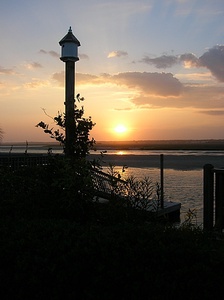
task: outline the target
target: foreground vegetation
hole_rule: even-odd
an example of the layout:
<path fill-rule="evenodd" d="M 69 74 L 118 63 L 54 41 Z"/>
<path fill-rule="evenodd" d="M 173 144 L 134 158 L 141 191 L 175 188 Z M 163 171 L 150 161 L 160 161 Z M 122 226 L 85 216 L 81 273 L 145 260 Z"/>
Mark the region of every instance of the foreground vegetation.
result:
<path fill-rule="evenodd" d="M 49 166 L 30 168 L 22 168 L 16 172 L 8 169 L 0 169 L 0 191 L 1 195 L 0 206 L 0 265 L 1 299 L 127 299 L 216 299 L 224 290 L 223 282 L 224 278 L 224 241 L 213 234 L 203 233 L 201 229 L 193 227 L 189 224 L 177 228 L 166 222 L 159 222 L 143 211 L 139 211 L 119 205 L 119 201 L 115 199 L 108 204 L 101 204 L 93 200 L 94 195 L 88 165 L 85 160 L 77 160 L 72 163 L 58 160 Z"/>

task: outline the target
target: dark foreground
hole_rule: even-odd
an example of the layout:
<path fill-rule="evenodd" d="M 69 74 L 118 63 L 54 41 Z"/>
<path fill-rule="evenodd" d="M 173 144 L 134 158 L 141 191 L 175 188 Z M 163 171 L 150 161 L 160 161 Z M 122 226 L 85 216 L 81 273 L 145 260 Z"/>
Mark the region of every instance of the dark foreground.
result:
<path fill-rule="evenodd" d="M 175 228 L 163 219 L 159 221 L 144 211 L 139 211 L 120 205 L 120 201 L 111 200 L 108 204 L 103 204 L 92 201 L 92 190 L 87 190 L 88 175 L 80 177 L 74 172 L 74 168 L 64 162 L 56 161 L 55 165 L 33 168 L 23 168 L 15 172 L 0 169 L 0 283 L 1 287 L 0 294 L 1 299 L 37 300 L 44 299 L 50 300 L 69 299 L 103 300 L 122 299 L 126 300 L 153 299 L 219 299 L 224 291 L 224 241 L 222 235 L 204 233 L 201 229 L 192 227 L 190 223 L 183 225 L 179 228 Z M 80 164 L 79 169 L 85 175 L 85 165 Z"/>
<path fill-rule="evenodd" d="M 223 294 L 224 290 L 223 284 L 224 276 L 224 248 L 223 241 L 210 240 L 197 230 L 163 228 L 154 224 L 114 224 L 105 226 L 94 224 L 82 225 L 66 220 L 52 220 L 48 219 L 11 221 L 3 219 L 1 223 L 1 254 L 0 261 L 1 299 L 112 299 L 219 299 L 219 295 Z"/>

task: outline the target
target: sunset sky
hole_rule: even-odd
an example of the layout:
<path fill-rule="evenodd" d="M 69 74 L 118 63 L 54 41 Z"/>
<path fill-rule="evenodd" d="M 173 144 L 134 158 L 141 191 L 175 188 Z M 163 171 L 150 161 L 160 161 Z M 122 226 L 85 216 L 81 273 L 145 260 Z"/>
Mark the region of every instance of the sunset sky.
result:
<path fill-rule="evenodd" d="M 76 63 L 76 92 L 85 98 L 84 105 L 86 117 L 91 116 L 96 125 L 91 134 L 97 141 L 110 140 L 150 140 L 173 139 L 224 139 L 224 0 L 218 0 L 46 0 L 0 0 L 0 127 L 3 131 L 3 142 L 33 141 L 53 141 L 34 125 L 43 121 L 53 126 L 52 120 L 44 114 L 43 109 L 51 116 L 55 116 L 58 111 L 64 112 L 64 64 L 60 59 L 60 46 L 58 42 L 66 35 L 71 25 L 73 33 L 80 42 L 79 53 L 80 60 Z"/>

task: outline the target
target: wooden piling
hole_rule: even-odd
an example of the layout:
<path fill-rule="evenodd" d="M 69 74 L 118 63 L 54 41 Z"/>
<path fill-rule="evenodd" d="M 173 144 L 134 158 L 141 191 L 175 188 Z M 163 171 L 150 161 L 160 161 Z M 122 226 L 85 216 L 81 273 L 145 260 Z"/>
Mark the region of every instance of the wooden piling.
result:
<path fill-rule="evenodd" d="M 209 164 L 206 164 L 203 169 L 204 169 L 204 174 L 203 181 L 204 181 L 203 185 L 204 205 L 203 218 L 204 230 L 205 230 L 209 231 L 213 229 L 213 217 L 214 197 L 214 176 L 213 169 L 214 169 L 213 165 Z"/>
<path fill-rule="evenodd" d="M 215 174 L 215 228 L 220 230 L 223 229 L 224 225 L 224 184 L 223 186 L 224 180 L 224 170 L 222 169 L 216 169 L 214 170 Z"/>
<path fill-rule="evenodd" d="M 164 160 L 163 154 L 161 154 L 160 157 L 160 177 L 161 193 L 161 207 L 163 210 L 164 206 L 164 162 L 163 164 Z"/>

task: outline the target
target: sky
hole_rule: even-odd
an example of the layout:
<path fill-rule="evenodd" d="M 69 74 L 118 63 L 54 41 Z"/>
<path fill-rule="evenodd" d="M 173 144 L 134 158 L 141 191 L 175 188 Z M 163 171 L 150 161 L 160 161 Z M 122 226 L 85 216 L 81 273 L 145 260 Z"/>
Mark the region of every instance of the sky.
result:
<path fill-rule="evenodd" d="M 90 116 L 96 124 L 91 132 L 96 141 L 119 140 L 224 139 L 224 0 L 218 0 L 46 0 L 0 0 L 0 128 L 3 132 L 3 142 L 27 142 L 52 141 L 36 124 L 42 121 L 55 128 L 53 121 L 44 112 L 53 117 L 59 112 L 64 112 L 64 104 L 65 92 L 64 87 L 65 65 L 60 59 L 61 48 L 59 42 L 67 33 L 70 26 L 81 45 L 78 49 L 79 60 L 75 65 L 75 92 L 85 98 L 83 104 L 86 118 Z"/>

